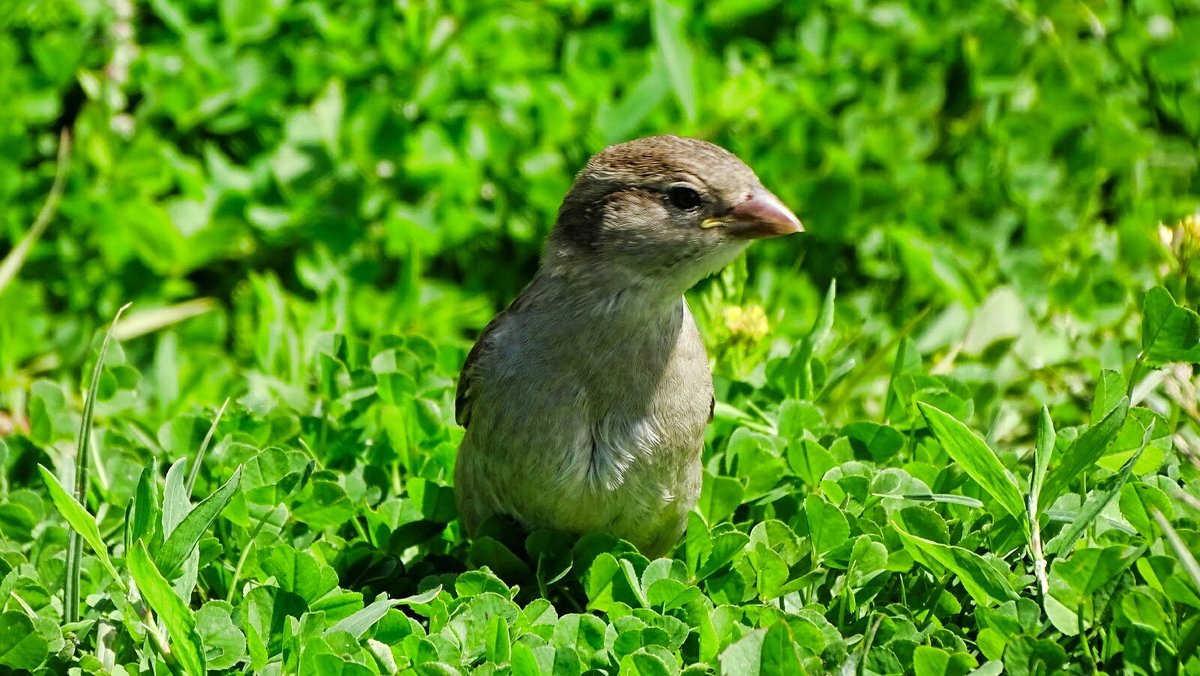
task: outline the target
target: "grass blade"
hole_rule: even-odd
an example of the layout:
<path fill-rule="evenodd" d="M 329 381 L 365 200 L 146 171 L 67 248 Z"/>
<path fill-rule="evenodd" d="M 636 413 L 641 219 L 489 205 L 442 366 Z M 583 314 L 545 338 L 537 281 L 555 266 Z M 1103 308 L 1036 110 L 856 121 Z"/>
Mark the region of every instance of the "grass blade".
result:
<path fill-rule="evenodd" d="M 217 302 L 211 298 L 201 297 L 164 307 L 154 308 L 132 313 L 115 327 L 114 336 L 119 340 L 127 340 L 154 332 L 208 312 L 217 307 Z"/>
<path fill-rule="evenodd" d="M 875 493 L 874 496 L 882 498 L 892 498 L 899 497 L 908 500 L 923 502 L 931 502 L 947 504 L 955 504 L 972 508 L 981 509 L 985 506 L 983 502 L 972 497 L 952 494 L 936 493 L 938 494 L 909 494 L 898 496 L 879 493 Z"/>
<path fill-rule="evenodd" d="M 820 305 L 817 316 L 807 338 L 810 343 L 814 353 L 823 349 L 828 343 L 833 328 L 836 299 L 836 278 L 830 283 Z"/>
<path fill-rule="evenodd" d="M 128 562 L 129 570 L 142 596 L 163 622 L 171 639 L 171 653 L 163 656 L 169 658 L 174 657 L 187 674 L 205 674 L 204 650 L 195 626 L 195 617 L 183 600 L 173 590 L 151 560 L 143 543 L 139 541 L 129 553 Z"/>
<path fill-rule="evenodd" d="M 103 370 L 104 360 L 116 325 L 122 314 L 131 305 L 127 303 L 118 310 L 101 344 L 85 400 L 76 452 L 74 501 L 85 514 L 89 479 L 88 468 L 91 431 L 98 385 Z M 82 559 L 82 533 L 76 528 L 69 533 L 66 562 L 66 576 L 64 592 L 65 619 L 68 623 L 78 621 L 79 616 L 80 579 Z M 97 529 L 95 542 L 88 542 L 98 554 L 104 548 Z M 88 515 L 89 522 L 95 529 L 95 521 Z"/>
<path fill-rule="evenodd" d="M 383 598 L 376 601 L 331 626 L 323 632 L 327 636 L 333 632 L 342 631 L 348 632 L 356 638 L 361 638 L 364 633 L 387 614 L 389 609 L 401 603 L 400 599 L 389 599 Z"/>
<path fill-rule="evenodd" d="M 1156 509 L 1151 514 L 1162 530 L 1171 548 L 1179 559 L 1196 590 L 1200 592 L 1200 565 L 1186 545 L 1164 515 Z"/>
<path fill-rule="evenodd" d="M 199 540 L 234 496 L 240 484 L 241 466 L 225 484 L 189 512 L 170 533 L 156 558 L 158 567 L 163 575 L 169 580 L 177 571 L 179 567 L 195 548 Z"/>
<path fill-rule="evenodd" d="M 47 198 L 30 229 L 22 239 L 0 263 L 0 293 L 1 295 L 20 270 L 34 245 L 47 228 L 64 191 L 65 179 L 69 163 L 72 144 L 70 129 L 64 128 L 60 134 L 55 177 Z"/>
<path fill-rule="evenodd" d="M 950 455 L 964 470 L 977 483 L 1009 514 L 1019 519 L 1023 516 L 1025 509 L 1019 488 L 1006 471 L 999 459 L 983 440 L 976 435 L 965 425 L 942 410 L 923 402 L 918 402 L 918 407 L 934 435 Z"/>
<path fill-rule="evenodd" d="M 185 486 L 185 494 L 190 497 L 193 493 L 194 488 L 198 475 L 199 469 L 202 465 L 203 459 L 211 443 L 218 425 L 229 403 L 229 398 L 226 398 L 217 412 L 209 429 L 198 451 L 189 473 Z"/>
<path fill-rule="evenodd" d="M 1116 437 L 1125 422 L 1129 407 L 1129 399 L 1126 397 L 1103 419 L 1081 435 L 1064 455 L 1061 461 L 1050 471 L 1040 496 L 1040 505 L 1049 505 L 1065 492 L 1071 481 L 1089 468 L 1102 456 L 1109 445 Z"/>
<path fill-rule="evenodd" d="M 1147 428 L 1138 449 L 1125 463 L 1115 479 L 1107 489 L 1093 492 L 1084 503 L 1075 519 L 1058 535 L 1047 544 L 1045 554 L 1049 556 L 1057 556 L 1069 552 L 1079 538 L 1109 503 L 1120 494 L 1121 489 L 1128 479 L 1135 464 L 1149 442 L 1154 429 L 1153 421 Z"/>

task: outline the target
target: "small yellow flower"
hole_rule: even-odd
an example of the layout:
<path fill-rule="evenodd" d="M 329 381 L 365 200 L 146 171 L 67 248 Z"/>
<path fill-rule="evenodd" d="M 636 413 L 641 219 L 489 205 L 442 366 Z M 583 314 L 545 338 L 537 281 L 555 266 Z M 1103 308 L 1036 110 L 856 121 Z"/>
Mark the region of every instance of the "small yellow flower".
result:
<path fill-rule="evenodd" d="M 727 306 L 723 312 L 723 318 L 727 329 L 733 338 L 756 342 L 765 337 L 769 329 L 768 320 L 762 307 L 755 304 L 744 306 Z"/>
<path fill-rule="evenodd" d="M 1200 258 L 1200 212 L 1186 215 L 1173 227 L 1168 227 L 1160 223 L 1159 228 L 1160 239 L 1163 243 L 1180 262 Z"/>

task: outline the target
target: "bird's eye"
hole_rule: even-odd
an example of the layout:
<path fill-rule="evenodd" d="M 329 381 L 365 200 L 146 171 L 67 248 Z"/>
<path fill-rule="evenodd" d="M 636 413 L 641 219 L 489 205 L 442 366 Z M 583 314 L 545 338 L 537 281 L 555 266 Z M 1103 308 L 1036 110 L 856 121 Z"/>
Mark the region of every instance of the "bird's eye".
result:
<path fill-rule="evenodd" d="M 667 190 L 667 197 L 674 206 L 680 209 L 687 210 L 698 207 L 701 203 L 702 199 L 698 191 L 688 186 L 673 186 Z"/>

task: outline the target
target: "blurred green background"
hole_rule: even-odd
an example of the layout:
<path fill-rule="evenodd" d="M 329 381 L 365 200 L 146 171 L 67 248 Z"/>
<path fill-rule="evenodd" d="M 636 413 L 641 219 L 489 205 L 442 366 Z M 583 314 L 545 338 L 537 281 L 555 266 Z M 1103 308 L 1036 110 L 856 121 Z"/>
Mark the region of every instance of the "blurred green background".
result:
<path fill-rule="evenodd" d="M 561 198 L 586 157 L 611 142 L 664 131 L 706 138 L 736 151 L 803 218 L 811 234 L 754 248 L 745 267 L 701 287 L 701 320 L 725 375 L 754 384 L 763 354 L 790 350 L 832 278 L 839 282 L 837 362 L 857 369 L 842 403 L 847 417 L 875 408 L 896 337 L 911 334 L 923 356 L 949 359 L 968 381 L 972 358 L 990 364 L 985 377 L 1000 392 L 1018 375 L 1060 366 L 1068 370 L 1021 382 L 1051 404 L 1080 391 L 1078 379 L 1128 362 L 1141 292 L 1160 278 L 1186 301 L 1181 261 L 1160 238 L 1159 223 L 1172 226 L 1200 205 L 1200 2 L 1113 1 L 1000 3 L 726 0 L 715 2 L 338 2 L 223 0 L 42 0 L 9 4 L 0 22 L 0 244 L 14 274 L 0 290 L 0 409 L 25 418 L 36 379 L 58 381 L 74 398 L 96 331 L 132 300 L 123 348 L 144 379 L 132 408 L 151 425 L 228 395 L 302 404 L 320 333 L 331 329 L 366 341 L 386 334 L 422 335 L 442 348 L 439 368 L 450 377 L 477 330 L 529 279 Z M 39 242 L 13 256 L 51 192 L 61 131 L 73 136 L 60 202 Z M 765 307 L 770 332 L 741 335 L 729 308 Z"/>
<path fill-rule="evenodd" d="M 700 663 L 690 674 L 790 655 L 792 670 L 841 668 L 867 673 L 919 673 L 964 673 L 984 659 L 1021 673 L 1193 670 L 1200 601 L 1181 568 L 1199 552 L 1200 409 L 1193 361 L 1200 335 L 1195 306 L 1200 245 L 1200 1 L 1130 0 L 955 2 L 720 0 L 480 2 L 417 0 L 11 0 L 0 8 L 0 621 L 10 623 L 0 668 L 164 671 L 172 650 L 151 648 L 143 633 L 169 618 L 173 649 L 203 648 L 192 669 L 287 670 L 339 651 L 371 667 L 357 634 L 325 640 L 347 617 L 383 607 L 371 642 L 397 667 L 444 674 L 506 660 L 572 672 Z M 523 543 L 462 535 L 449 483 L 462 430 L 453 422 L 454 379 L 477 332 L 530 278 L 564 192 L 587 157 L 610 143 L 659 132 L 700 136 L 737 152 L 804 221 L 809 234 L 766 242 L 689 295 L 715 367 L 718 405 L 704 453 L 704 488 L 676 560 L 651 562 L 595 534 L 575 546 L 540 531 Z M 129 301 L 96 386 L 90 477 L 81 492 L 95 536 L 82 559 L 83 623 L 62 612 L 69 531 L 49 471 L 70 485 L 87 388 L 103 331 Z M 187 546 L 166 547 L 191 498 L 223 495 Z M 124 577 L 144 590 L 163 565 L 176 589 L 149 600 L 158 620 L 131 606 Z M 1060 433 L 1038 438 L 1054 489 L 1041 495 L 1031 448 L 1041 405 Z M 1029 529 L 1046 528 L 1050 582 L 1032 576 L 1045 561 Z M 948 569 L 921 554 L 930 547 L 970 564 Z M 619 569 L 649 596 L 614 591 Z M 1020 514 L 1026 484 L 1037 497 L 1029 525 Z M 108 549 L 123 572 L 106 571 L 95 554 Z M 407 608 L 367 605 L 381 591 Z M 519 622 L 486 623 L 498 608 Z M 191 557 L 166 566 L 163 550 Z"/>

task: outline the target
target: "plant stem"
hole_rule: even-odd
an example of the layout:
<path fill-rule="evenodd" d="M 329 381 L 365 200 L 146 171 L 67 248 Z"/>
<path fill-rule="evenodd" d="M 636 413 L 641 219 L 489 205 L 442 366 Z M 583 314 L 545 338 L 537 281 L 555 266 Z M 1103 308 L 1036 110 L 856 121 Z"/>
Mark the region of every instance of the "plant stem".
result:
<path fill-rule="evenodd" d="M 1132 400 L 1132 395 L 1144 365 L 1145 357 L 1144 352 L 1139 352 L 1131 370 L 1130 376 L 1127 388 L 1126 396 Z"/>
<path fill-rule="evenodd" d="M 58 206 L 64 191 L 66 173 L 69 166 L 72 144 L 71 130 L 65 127 L 60 134 L 55 177 L 46 199 L 34 222 L 25 236 L 0 263 L 0 295 L 16 275 L 26 259 L 30 250 L 47 228 Z"/>
<path fill-rule="evenodd" d="M 185 496 L 191 497 L 194 487 L 202 461 L 210 445 L 215 433 L 217 427 L 223 415 L 230 400 L 227 397 L 217 412 L 209 429 L 198 451 L 186 481 Z"/>
<path fill-rule="evenodd" d="M 276 508 L 273 508 L 266 512 L 250 535 L 246 545 L 239 556 L 227 593 L 226 602 L 231 603 L 236 589 L 236 584 L 249 553 L 254 546 L 256 537 L 260 532 L 269 518 L 274 512 Z"/>
<path fill-rule="evenodd" d="M 88 457 L 94 412 L 94 404 L 97 396 L 98 382 L 102 374 L 105 356 L 112 337 L 113 331 L 122 313 L 131 305 L 127 302 L 117 312 L 102 342 L 93 371 L 88 393 L 84 401 L 84 409 L 77 444 L 74 498 L 86 511 L 87 507 L 88 473 Z M 79 610 L 83 535 L 72 528 L 69 532 L 66 564 L 67 574 L 64 589 L 64 610 L 67 623 L 79 621 Z"/>
<path fill-rule="evenodd" d="M 1034 562 L 1034 571 L 1043 600 L 1043 605 L 1048 592 L 1047 564 L 1044 556 L 1039 521 L 1037 513 L 1038 492 L 1032 492 L 1028 498 L 1028 514 L 1030 529 L 1030 552 Z"/>
<path fill-rule="evenodd" d="M 948 571 L 941 579 L 938 584 L 934 593 L 931 595 L 926 608 L 925 616 L 922 621 L 919 631 L 924 631 L 932 619 L 934 611 L 941 595 L 947 586 L 952 576 Z"/>
<path fill-rule="evenodd" d="M 883 614 L 877 614 L 869 629 L 863 642 L 861 654 L 856 670 L 858 676 L 865 674 L 865 664 L 871 647 L 883 618 Z"/>

